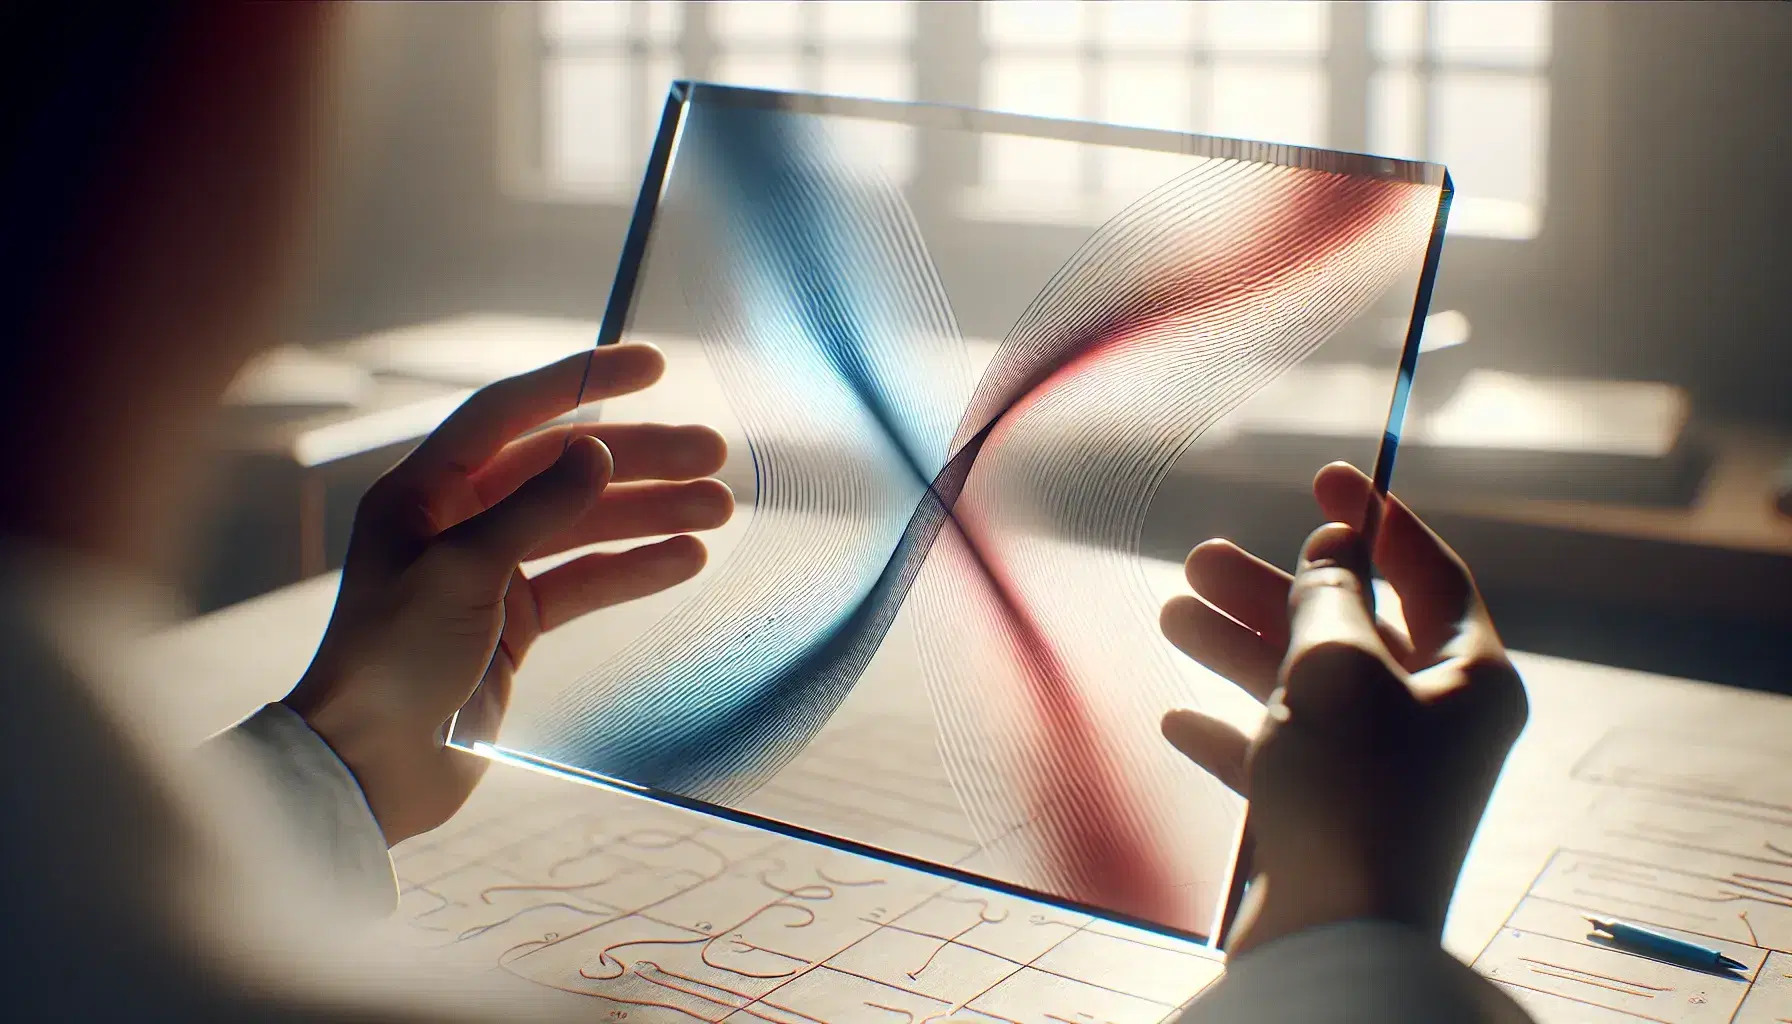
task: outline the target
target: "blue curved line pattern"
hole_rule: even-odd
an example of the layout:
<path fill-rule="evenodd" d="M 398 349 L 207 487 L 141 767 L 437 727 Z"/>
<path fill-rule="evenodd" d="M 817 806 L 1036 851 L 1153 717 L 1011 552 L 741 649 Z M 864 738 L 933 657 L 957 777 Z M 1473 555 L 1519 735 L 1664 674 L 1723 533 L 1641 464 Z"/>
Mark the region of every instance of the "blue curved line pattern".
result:
<path fill-rule="evenodd" d="M 699 597 L 564 695 L 533 750 L 550 759 L 659 788 L 723 802 L 748 794 L 803 748 L 845 698 L 882 642 L 980 446 L 966 445 L 949 465 L 945 455 L 968 394 L 964 346 L 905 200 L 888 182 L 846 170 L 813 117 L 693 106 L 687 114 L 676 177 L 663 200 L 667 239 L 708 354 L 750 438 L 760 490 L 748 535 L 717 580 Z M 842 443 L 844 450 L 817 457 L 817 436 Z M 820 518 L 821 534 L 801 524 Z"/>

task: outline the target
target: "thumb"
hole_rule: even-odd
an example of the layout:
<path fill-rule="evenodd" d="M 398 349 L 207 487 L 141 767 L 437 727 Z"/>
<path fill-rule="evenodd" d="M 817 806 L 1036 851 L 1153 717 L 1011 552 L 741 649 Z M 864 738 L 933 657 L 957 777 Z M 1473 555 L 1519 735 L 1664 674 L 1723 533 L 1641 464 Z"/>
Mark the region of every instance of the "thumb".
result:
<path fill-rule="evenodd" d="M 1369 583 L 1367 554 L 1359 534 L 1344 523 L 1330 523 L 1316 530 L 1304 545 L 1299 567 L 1290 588 L 1290 643 L 1280 672 L 1280 688 L 1271 700 L 1295 716 L 1318 722 L 1346 723 L 1385 704 L 1391 698 L 1407 696 L 1404 680 L 1375 623 L 1367 597 Z"/>
<path fill-rule="evenodd" d="M 555 533 L 571 528 L 598 498 L 613 474 L 613 459 L 608 449 L 594 436 L 574 437 L 558 459 L 490 508 L 454 526 L 436 539 L 426 557 L 445 578 L 449 587 L 480 600 L 497 600 L 503 595 L 518 564 L 535 548 Z"/>

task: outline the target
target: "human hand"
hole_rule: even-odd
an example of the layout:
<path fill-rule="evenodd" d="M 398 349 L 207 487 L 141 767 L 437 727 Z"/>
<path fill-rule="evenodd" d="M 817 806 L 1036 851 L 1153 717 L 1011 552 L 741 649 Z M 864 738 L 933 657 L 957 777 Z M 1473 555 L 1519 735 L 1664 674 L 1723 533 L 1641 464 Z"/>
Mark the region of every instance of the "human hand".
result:
<path fill-rule="evenodd" d="M 1373 496 L 1370 479 L 1352 466 L 1330 464 L 1315 477 L 1314 492 L 1329 523 L 1308 537 L 1294 577 L 1226 541 L 1209 541 L 1195 548 L 1186 563 L 1187 577 L 1199 596 L 1174 597 L 1161 612 L 1162 631 L 1178 648 L 1267 703 L 1265 722 L 1254 738 L 1199 712 L 1175 709 L 1162 719 L 1165 737 L 1190 759 L 1249 799 L 1250 890 L 1225 945 L 1233 954 L 1316 925 L 1364 917 L 1405 923 L 1438 938 L 1462 862 L 1500 769 L 1528 714 L 1523 685 L 1504 652 L 1466 565 L 1401 502 L 1388 498 L 1373 558 L 1401 600 L 1405 627 L 1375 621 L 1365 595 L 1370 582 L 1358 533 Z"/>
<path fill-rule="evenodd" d="M 486 759 L 445 746 L 446 723 L 459 710 L 459 727 L 473 736 L 494 737 L 509 701 L 513 675 L 536 636 L 591 611 L 658 592 L 694 576 L 707 560 L 703 542 L 685 534 L 615 553 L 587 554 L 528 578 L 519 563 L 590 544 L 719 527 L 732 515 L 734 497 L 720 481 L 706 478 L 725 462 L 726 443 L 706 427 L 600 423 L 557 426 L 520 436 L 586 401 L 636 392 L 664 373 L 664 355 L 647 345 L 601 347 L 483 388 L 370 489 L 359 505 L 334 613 L 314 661 L 285 701 L 336 752 L 357 778 L 389 845 L 438 826 L 463 804 L 486 767 Z"/>

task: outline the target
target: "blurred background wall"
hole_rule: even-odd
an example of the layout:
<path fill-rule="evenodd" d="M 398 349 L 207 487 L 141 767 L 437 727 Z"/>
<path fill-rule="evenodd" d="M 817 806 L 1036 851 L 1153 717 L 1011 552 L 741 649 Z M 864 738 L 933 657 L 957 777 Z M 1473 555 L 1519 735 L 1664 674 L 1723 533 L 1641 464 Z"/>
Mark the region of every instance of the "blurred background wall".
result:
<path fill-rule="evenodd" d="M 1792 278 L 1792 6 L 1774 3 L 1320 2 L 709 2 L 597 0 L 593 2 L 356 4 L 348 10 L 352 40 L 343 174 L 325 216 L 325 255 L 288 328 L 296 352 L 336 353 L 351 339 L 468 314 L 598 320 L 667 82 L 674 78 L 972 105 L 1437 160 L 1449 164 L 1459 189 L 1432 310 L 1461 313 L 1472 340 L 1449 361 L 1534 381 L 1659 382 L 1673 438 L 1720 438 L 1696 459 L 1631 458 L 1622 471 L 1640 479 L 1686 477 L 1645 502 L 1587 493 L 1529 504 L 1507 462 L 1466 470 L 1485 497 L 1419 502 L 1476 566 L 1514 646 L 1778 689 L 1792 648 L 1792 520 L 1772 512 L 1772 470 L 1792 455 L 1792 344 L 1784 298 Z M 1004 318 L 1053 267 L 1016 264 L 1090 228 L 1068 212 L 1103 187 L 1101 167 L 1044 166 L 999 139 L 977 148 L 894 154 L 917 206 L 956 204 L 958 226 L 930 239 L 968 334 L 1000 335 Z M 358 491 L 403 448 L 403 430 L 382 441 L 297 461 L 306 473 L 328 461 L 335 475 L 292 483 L 293 453 L 240 445 L 204 520 L 189 590 L 198 610 L 217 607 L 337 564 Z M 1291 556 L 1311 503 L 1296 488 L 1219 515 L 1170 506 L 1146 546 L 1167 555 L 1211 529 Z M 1533 455 L 1578 432 L 1625 434 L 1593 423 L 1596 391 L 1551 392 L 1553 417 L 1531 421 Z M 1018 189 L 1063 202 L 1014 210 L 998 201 Z M 1402 464 L 1402 488 L 1423 483 L 1418 455 Z M 1549 471 L 1573 485 L 1597 475 L 1566 464 Z M 1441 357 L 1420 369 L 1421 392 L 1447 364 Z"/>
<path fill-rule="evenodd" d="M 664 85 L 672 76 L 996 107 L 1435 159 L 1451 165 L 1460 193 L 1434 307 L 1462 309 L 1472 321 L 1479 359 L 1518 370 L 1671 381 L 1687 387 L 1701 410 L 1792 422 L 1792 361 L 1783 302 L 1791 227 L 1792 13 L 1774 3 L 1236 3 L 1190 4 L 645 2 L 365 5 L 354 14 L 364 62 L 353 98 L 367 140 L 338 204 L 336 245 L 294 336 L 321 342 L 455 310 L 490 310 L 599 315 Z M 938 187 L 975 180 L 978 168 L 920 166 L 917 177 Z M 1041 225 L 991 222 L 992 248 Z"/>

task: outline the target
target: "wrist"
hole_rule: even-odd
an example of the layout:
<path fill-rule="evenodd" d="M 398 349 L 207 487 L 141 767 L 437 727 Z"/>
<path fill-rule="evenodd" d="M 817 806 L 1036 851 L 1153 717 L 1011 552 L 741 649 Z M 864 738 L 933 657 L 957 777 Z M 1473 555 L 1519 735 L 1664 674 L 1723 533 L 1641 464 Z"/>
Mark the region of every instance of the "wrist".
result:
<path fill-rule="evenodd" d="M 382 750 L 390 745 L 381 739 L 385 731 L 374 725 L 370 716 L 359 709 L 344 706 L 341 700 L 307 700 L 302 687 L 282 700 L 341 761 L 358 786 L 388 845 L 394 845 L 408 836 L 397 835 L 391 807 L 377 781 L 385 775 L 379 766 Z"/>
<path fill-rule="evenodd" d="M 1343 880 L 1330 872 L 1292 872 L 1278 873 L 1266 870 L 1253 878 L 1225 946 L 1228 955 L 1237 956 L 1275 940 L 1315 928 L 1356 920 L 1386 917 L 1365 886 Z"/>
<path fill-rule="evenodd" d="M 1411 879 L 1378 879 L 1370 872 L 1354 870 L 1335 857 L 1317 865 L 1279 871 L 1267 867 L 1253 878 L 1225 946 L 1228 952 L 1235 955 L 1279 938 L 1315 928 L 1352 921 L 1373 920 L 1400 925 L 1436 939 L 1441 938 L 1444 915 L 1436 900 L 1423 898 L 1428 886 L 1407 884 Z"/>

